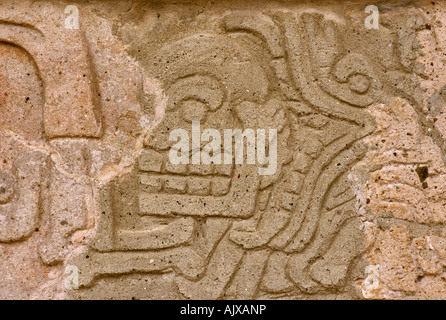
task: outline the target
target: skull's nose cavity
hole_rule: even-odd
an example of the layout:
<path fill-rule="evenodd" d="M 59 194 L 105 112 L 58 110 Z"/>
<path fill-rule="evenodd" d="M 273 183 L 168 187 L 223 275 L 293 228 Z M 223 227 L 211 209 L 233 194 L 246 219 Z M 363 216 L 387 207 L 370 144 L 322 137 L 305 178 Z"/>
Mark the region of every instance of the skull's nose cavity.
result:
<path fill-rule="evenodd" d="M 9 202 L 12 198 L 14 193 L 13 178 L 8 174 L 0 172 L 0 204 L 4 204 Z"/>

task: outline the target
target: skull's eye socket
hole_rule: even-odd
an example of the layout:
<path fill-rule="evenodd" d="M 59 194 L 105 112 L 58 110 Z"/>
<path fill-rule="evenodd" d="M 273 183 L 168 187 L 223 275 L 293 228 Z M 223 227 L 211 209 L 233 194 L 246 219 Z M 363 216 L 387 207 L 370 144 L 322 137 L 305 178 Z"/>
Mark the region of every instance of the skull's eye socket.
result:
<path fill-rule="evenodd" d="M 4 204 L 8 202 L 12 199 L 14 192 L 14 188 L 13 184 L 14 182 L 13 178 L 9 175 L 5 173 L 0 173 L 0 204 Z"/>

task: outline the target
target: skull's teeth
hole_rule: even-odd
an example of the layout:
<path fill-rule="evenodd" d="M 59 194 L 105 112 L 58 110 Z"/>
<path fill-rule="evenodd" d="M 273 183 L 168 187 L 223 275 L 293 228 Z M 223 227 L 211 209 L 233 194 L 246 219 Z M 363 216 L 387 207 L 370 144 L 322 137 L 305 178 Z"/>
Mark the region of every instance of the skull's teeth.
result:
<path fill-rule="evenodd" d="M 211 183 L 210 179 L 206 178 L 201 178 L 197 177 L 197 178 L 188 179 L 188 184 L 187 182 L 188 188 L 188 193 L 194 195 L 203 195 L 201 196 L 209 195 L 211 190 Z"/>
<path fill-rule="evenodd" d="M 226 195 L 229 191 L 230 189 L 231 179 L 227 178 L 219 177 L 217 177 L 213 179 L 212 184 L 212 195 L 215 196 L 222 196 Z"/>
<path fill-rule="evenodd" d="M 188 166 L 188 173 L 194 175 L 192 174 L 201 175 L 210 175 L 214 173 L 214 165 L 194 164 L 192 164 Z"/>
<path fill-rule="evenodd" d="M 221 164 L 219 165 L 215 165 L 215 174 L 220 175 L 227 176 L 231 176 L 233 172 L 233 165 L 231 164 Z"/>
<path fill-rule="evenodd" d="M 138 163 L 140 170 L 150 172 L 162 172 L 163 162 L 163 155 L 155 151 L 150 149 L 145 149 L 141 154 L 138 160 Z"/>
<path fill-rule="evenodd" d="M 164 190 L 169 193 L 175 193 L 182 194 L 186 192 L 187 182 L 184 178 L 185 177 L 177 176 L 166 176 L 165 180 L 164 181 Z"/>
<path fill-rule="evenodd" d="M 172 164 L 168 161 L 166 161 L 165 166 L 165 171 L 169 173 L 178 174 L 186 174 L 188 171 L 187 165 L 181 164 L 175 164 L 177 165 Z"/>
<path fill-rule="evenodd" d="M 162 176 L 158 175 L 153 175 L 143 174 L 141 175 L 140 176 L 140 182 L 141 190 L 144 191 L 151 193 L 155 193 L 160 192 L 163 188 L 164 180 Z"/>
<path fill-rule="evenodd" d="M 185 194 L 199 196 L 206 196 L 210 195 L 215 196 L 225 196 L 229 191 L 231 183 L 231 179 L 226 177 L 211 177 L 183 176 L 176 176 L 144 173 L 140 175 L 140 182 L 141 190 L 146 192 L 153 193 Z"/>
<path fill-rule="evenodd" d="M 138 166 L 141 171 L 146 172 L 175 174 L 188 175 L 193 175 L 206 176 L 210 175 L 225 176 L 232 176 L 234 166 L 231 164 L 171 164 L 167 154 L 163 154 L 151 149 L 147 149 L 143 151 L 138 160 Z"/>

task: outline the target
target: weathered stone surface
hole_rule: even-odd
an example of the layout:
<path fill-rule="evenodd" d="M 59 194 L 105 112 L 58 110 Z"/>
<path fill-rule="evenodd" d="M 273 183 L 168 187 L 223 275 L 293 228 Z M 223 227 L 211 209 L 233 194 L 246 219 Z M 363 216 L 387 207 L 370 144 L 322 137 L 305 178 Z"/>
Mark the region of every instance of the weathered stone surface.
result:
<path fill-rule="evenodd" d="M 249 1 L 245 2 L 117 1 L 28 1 L 0 0 L 0 299 L 418 299 L 446 299 L 446 174 L 445 27 L 446 5 L 439 1 L 388 1 L 367 10 L 367 1 Z M 263 151 L 269 154 L 269 162 L 251 162 L 249 152 L 237 159 L 238 142 L 225 144 L 225 129 L 257 133 L 257 139 L 246 138 L 245 149 L 254 148 L 257 161 Z M 178 141 L 171 136 L 181 128 L 188 137 L 187 163 L 173 163 L 172 152 Z M 275 150 L 272 140 L 265 145 L 259 144 L 261 131 L 277 141 L 277 163 L 270 168 Z M 205 153 L 213 141 L 218 144 L 218 153 Z M 196 143 L 195 123 L 203 141 Z"/>

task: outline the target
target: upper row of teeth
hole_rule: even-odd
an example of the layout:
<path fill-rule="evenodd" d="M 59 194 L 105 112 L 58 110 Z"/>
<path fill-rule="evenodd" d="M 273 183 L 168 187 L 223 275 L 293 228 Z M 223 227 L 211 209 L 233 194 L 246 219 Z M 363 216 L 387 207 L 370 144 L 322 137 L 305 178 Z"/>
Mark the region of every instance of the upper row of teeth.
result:
<path fill-rule="evenodd" d="M 149 149 L 151 150 L 144 150 L 138 159 L 138 165 L 140 170 L 145 172 L 166 173 L 186 175 L 208 175 L 227 176 L 231 176 L 233 171 L 233 165 L 231 164 L 173 164 L 169 161 L 168 154 L 162 154 L 156 151 Z"/>
<path fill-rule="evenodd" d="M 165 192 L 175 194 L 185 194 L 201 196 L 206 196 L 210 195 L 215 196 L 221 196 L 225 195 L 230 191 L 231 179 L 226 177 L 213 177 L 179 176 L 156 174 L 142 173 L 140 176 L 140 182 L 141 190 L 146 192 L 153 193 Z"/>

